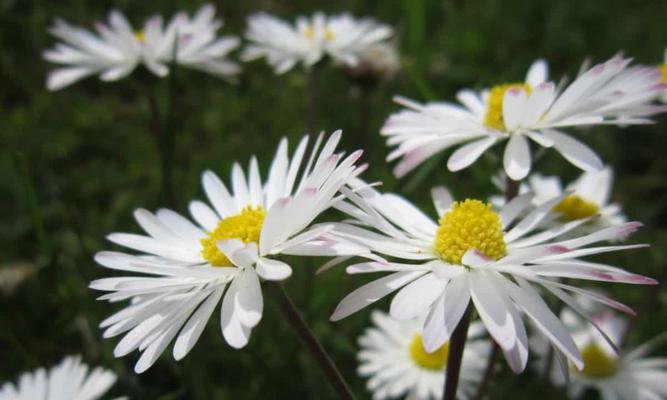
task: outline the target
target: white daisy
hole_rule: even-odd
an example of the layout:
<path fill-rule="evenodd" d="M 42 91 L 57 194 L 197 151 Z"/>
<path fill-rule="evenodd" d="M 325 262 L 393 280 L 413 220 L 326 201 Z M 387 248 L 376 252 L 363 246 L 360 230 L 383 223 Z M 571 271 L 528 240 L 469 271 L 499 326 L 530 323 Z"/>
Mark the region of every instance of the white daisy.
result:
<path fill-rule="evenodd" d="M 117 378 L 113 372 L 99 367 L 89 370 L 88 366 L 82 363 L 80 356 L 68 356 L 58 365 L 53 367 L 48 371 L 44 368 L 40 368 L 34 371 L 23 373 L 20 377 L 16 386 L 12 383 L 4 383 L 0 389 L 0 400 L 93 400 L 101 398 L 115 382 Z"/>
<path fill-rule="evenodd" d="M 374 310 L 371 316 L 374 326 L 366 329 L 359 339 L 360 349 L 358 355 L 360 363 L 358 370 L 360 376 L 369 377 L 366 388 L 373 393 L 373 399 L 377 400 L 402 397 L 406 395 L 406 399 L 416 400 L 441 399 L 445 378 L 445 372 L 449 351 L 448 342 L 430 354 L 424 350 L 421 333 L 423 318 L 401 321 L 395 320 L 385 313 Z M 468 340 L 463 356 L 461 375 L 457 398 L 468 399 L 474 395 L 484 373 L 490 348 L 490 342 L 479 337 L 483 329 L 480 323 L 472 323 L 468 333 Z"/>
<path fill-rule="evenodd" d="M 168 65 L 174 58 L 174 45 L 176 45 L 176 63 L 225 77 L 238 73 L 239 69 L 238 65 L 228 60 L 226 55 L 239 44 L 238 38 L 230 36 L 218 38 L 216 32 L 223 24 L 215 18 L 215 8 L 211 5 L 204 5 L 191 19 L 186 13 L 178 13 L 164 28 L 161 15 L 152 17 L 145 22 L 142 30 L 135 31 L 123 14 L 116 10 L 110 11 L 107 24 L 100 22 L 96 24 L 96 32 L 73 26 L 59 19 L 55 23 L 50 29 L 51 34 L 63 41 L 53 48 L 45 51 L 43 55 L 46 60 L 63 66 L 49 73 L 47 80 L 47 86 L 50 91 L 61 89 L 91 75 L 98 75 L 102 81 L 113 81 L 121 79 L 128 75 L 141 63 L 155 75 L 162 77 L 168 74 Z"/>
<path fill-rule="evenodd" d="M 353 66 L 359 63 L 360 57 L 368 48 L 384 41 L 392 35 L 392 28 L 368 18 L 357 19 L 348 14 L 329 16 L 317 12 L 311 17 L 299 17 L 294 25 L 274 16 L 264 13 L 257 13 L 249 17 L 247 30 L 245 36 L 251 42 L 244 51 L 241 59 L 248 61 L 265 57 L 276 73 L 281 74 L 288 71 L 298 63 L 302 63 L 307 68 L 313 66 L 327 54 L 337 61 Z"/>
<path fill-rule="evenodd" d="M 603 400 L 659 400 L 667 397 L 667 358 L 646 358 L 646 356 L 664 336 L 655 339 L 629 352 L 617 352 L 598 332 L 593 330 L 573 312 L 566 309 L 561 314 L 561 318 L 571 332 L 576 344 L 581 350 L 584 366 L 583 370 L 578 371 L 573 368 L 563 371 L 559 365 L 553 363 L 550 377 L 557 386 L 567 385 L 569 394 L 573 399 L 582 396 L 587 389 L 596 389 Z M 627 328 L 627 321 L 606 310 L 593 315 L 593 319 L 607 334 L 613 343 L 620 344 Z M 536 346 L 536 352 L 546 355 L 545 346 Z M 569 383 L 565 378 L 563 372 L 569 374 Z"/>
<path fill-rule="evenodd" d="M 547 81 L 547 63 L 539 59 L 530 68 L 524 82 L 499 85 L 479 93 L 469 90 L 462 90 L 456 95 L 461 105 L 447 102 L 421 104 L 398 96 L 395 101 L 408 108 L 391 115 L 381 130 L 382 135 L 388 136 L 387 145 L 398 147 L 388 155 L 388 161 L 402 158 L 394 170 L 395 175 L 402 176 L 437 152 L 465 143 L 450 156 L 447 165 L 450 171 L 457 171 L 469 166 L 494 144 L 507 139 L 503 160 L 504 169 L 511 179 L 520 180 L 527 176 L 531 168 L 530 139 L 544 147 L 553 147 L 575 166 L 587 171 L 602 169 L 602 163 L 597 155 L 587 146 L 560 129 L 564 128 L 600 124 L 626 125 L 648 123 L 648 116 L 666 110 L 650 103 L 661 94 L 660 73 L 656 68 L 640 66 L 629 67 L 630 59 L 617 56 L 606 62 L 595 66 L 580 75 L 561 92 L 554 82 Z"/>
<path fill-rule="evenodd" d="M 503 351 L 512 369 L 517 373 L 525 369 L 528 353 L 527 336 L 521 313 L 529 317 L 559 351 L 579 368 L 583 366 L 582 358 L 569 333 L 540 296 L 535 286 L 545 289 L 576 310 L 581 310 L 569 292 L 579 293 L 594 300 L 626 312 L 633 312 L 627 307 L 606 297 L 560 282 L 555 278 L 564 278 L 639 284 L 655 284 L 654 280 L 608 265 L 580 260 L 582 256 L 642 247 L 637 245 L 589 247 L 594 243 L 627 237 L 642 224 L 635 222 L 628 222 L 569 240 L 558 240 L 559 236 L 586 222 L 582 219 L 540 230 L 545 220 L 554 217 L 549 211 L 563 198 L 555 198 L 525 213 L 532 200 L 530 195 L 522 195 L 509 202 L 498 213 L 493 211 L 490 204 L 470 199 L 455 203 L 445 188 L 437 187 L 432 191 L 438 222 L 428 217 L 405 199 L 394 194 L 382 194 L 370 188 L 362 189 L 363 197 L 347 192 L 354 205 L 342 201 L 336 206 L 356 218 L 355 224 L 337 224 L 335 236 L 368 246 L 370 250 L 398 261 L 367 262 L 347 267 L 347 273 L 392 272 L 355 290 L 342 300 L 331 317 L 336 322 L 397 290 L 389 309 L 392 317 L 401 320 L 410 319 L 429 311 L 424 327 L 424 345 L 427 351 L 434 351 L 447 341 L 472 300 L 473 305 L 490 334 Z"/>
<path fill-rule="evenodd" d="M 591 233 L 600 229 L 621 224 L 627 220 L 619 204 L 609 202 L 613 187 L 613 170 L 608 165 L 598 172 L 583 172 L 578 179 L 564 187 L 559 176 L 544 176 L 540 174 L 532 174 L 520 188 L 520 193 L 534 193 L 534 202 L 537 206 L 558 196 L 564 199 L 560 202 L 551 210 L 559 216 L 558 220 L 550 222 L 551 225 L 583 219 L 588 221 L 569 233 L 574 234 Z M 494 196 L 490 201 L 497 206 L 502 206 L 505 202 L 503 196 Z"/>
<path fill-rule="evenodd" d="M 90 288 L 112 292 L 99 298 L 113 302 L 131 298 L 131 304 L 101 323 L 106 338 L 126 333 L 113 352 L 118 358 L 137 349 L 142 352 L 134 370 L 139 373 L 150 367 L 174 338 L 173 356 L 178 361 L 188 353 L 199 337 L 216 305 L 222 300 L 220 323 L 225 341 L 234 348 L 242 348 L 247 344 L 252 330 L 262 318 L 263 302 L 260 280 L 280 281 L 288 278 L 293 272 L 288 264 L 275 258 L 279 255 L 342 255 L 359 253 L 358 247 L 335 243 L 324 238 L 331 226 L 321 225 L 305 230 L 317 216 L 332 205 L 340 188 L 363 170 L 355 165 L 362 152 L 358 151 L 346 157 L 334 153 L 341 136 L 340 130 L 332 135 L 320 150 L 322 135 L 315 144 L 305 165 L 302 165 L 309 138 L 303 137 L 290 161 L 287 151 L 287 139 L 282 139 L 265 182 L 261 180 L 257 160 L 252 158 L 247 175 L 237 163 L 232 168 L 232 194 L 213 172 L 205 171 L 201 182 L 213 208 L 200 201 L 191 201 L 189 209 L 196 224 L 171 210 L 161 209 L 154 214 L 144 209 L 135 210 L 135 218 L 147 235 L 116 233 L 107 236 L 110 241 L 142 253 L 138 255 L 104 251 L 96 254 L 95 260 L 103 266 L 118 270 L 148 275 L 116 277 L 97 280 L 91 283 Z"/>

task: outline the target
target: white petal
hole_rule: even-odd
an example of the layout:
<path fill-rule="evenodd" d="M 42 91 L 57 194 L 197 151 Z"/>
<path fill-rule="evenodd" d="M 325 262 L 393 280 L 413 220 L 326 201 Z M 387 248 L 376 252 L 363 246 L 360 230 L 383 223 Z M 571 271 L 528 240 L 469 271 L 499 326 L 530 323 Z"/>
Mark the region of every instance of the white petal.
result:
<path fill-rule="evenodd" d="M 504 295 L 502 291 L 495 287 L 492 280 L 488 276 L 489 272 L 483 272 L 479 270 L 475 270 L 469 274 L 470 280 L 470 290 L 472 299 L 479 315 L 491 335 L 501 348 L 508 350 L 511 349 L 516 341 L 516 333 L 513 321 L 507 309 L 506 303 L 503 299 Z"/>
<path fill-rule="evenodd" d="M 503 161 L 505 171 L 510 178 L 516 181 L 519 181 L 526 177 L 530 171 L 531 165 L 531 158 L 529 145 L 523 135 L 519 134 L 512 134 L 505 149 Z"/>
<path fill-rule="evenodd" d="M 390 293 L 424 275 L 428 271 L 411 271 L 409 272 L 398 272 L 373 281 L 365 285 L 358 288 L 346 296 L 338 305 L 330 318 L 331 321 L 338 321 L 356 312 L 380 299 Z"/>
<path fill-rule="evenodd" d="M 433 274 L 428 274 L 407 285 L 399 291 L 393 299 L 390 306 L 390 315 L 397 320 L 407 320 L 412 319 L 422 314 L 442 293 L 448 281 L 442 280 Z"/>
<path fill-rule="evenodd" d="M 554 148 L 558 151 L 570 162 L 574 165 L 586 171 L 598 171 L 603 168 L 603 164 L 599 157 L 589 147 L 571 136 L 555 130 L 545 130 L 544 134 L 554 141 Z"/>
<path fill-rule="evenodd" d="M 446 188 L 442 186 L 438 186 L 431 189 L 431 196 L 439 218 L 450 208 L 453 200 L 452 196 Z"/>
<path fill-rule="evenodd" d="M 531 65 L 529 69 L 526 77 L 526 81 L 530 86 L 534 88 L 546 81 L 548 78 L 548 63 L 543 59 L 538 59 Z"/>
<path fill-rule="evenodd" d="M 482 154 L 496 142 L 496 137 L 487 137 L 482 139 L 473 141 L 458 148 L 448 159 L 447 166 L 450 171 L 458 171 L 467 167 L 477 160 Z"/>
<path fill-rule="evenodd" d="M 278 281 L 286 279 L 291 276 L 292 272 L 291 267 L 287 264 L 282 261 L 261 257 L 257 260 L 256 271 L 262 279 L 273 281 Z"/>

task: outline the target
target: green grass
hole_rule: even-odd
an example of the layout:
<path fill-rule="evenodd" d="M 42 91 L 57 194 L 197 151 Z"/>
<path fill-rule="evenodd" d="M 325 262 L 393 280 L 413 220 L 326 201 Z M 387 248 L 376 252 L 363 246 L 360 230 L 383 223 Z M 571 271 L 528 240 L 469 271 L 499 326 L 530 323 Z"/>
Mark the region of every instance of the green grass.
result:
<path fill-rule="evenodd" d="M 0 0 L 0 268 L 27 261 L 39 270 L 11 295 L 0 296 L 0 382 L 15 379 L 21 371 L 57 362 L 66 354 L 81 353 L 87 362 L 113 368 L 121 377 L 113 392 L 141 399 L 336 398 L 318 369 L 280 315 L 278 307 L 268 300 L 264 317 L 246 349 L 237 352 L 224 343 L 215 314 L 193 351 L 180 363 L 172 361 L 169 349 L 156 365 L 139 377 L 131 371 L 138 353 L 116 360 L 111 353 L 118 339 L 102 340 L 97 324 L 120 306 L 94 301 L 97 294 L 87 288 L 89 280 L 112 275 L 91 260 L 96 251 L 115 248 L 103 238 L 113 231 L 138 232 L 131 213 L 137 206 L 153 209 L 163 206 L 158 148 L 151 128 L 147 92 L 154 91 L 163 110 L 167 105 L 168 80 L 154 80 L 139 72 L 117 83 L 102 83 L 92 78 L 55 93 L 45 91 L 44 80 L 51 66 L 41 59 L 41 52 L 55 43 L 45 28 L 57 17 L 87 26 L 116 6 L 136 23 L 156 11 L 170 16 L 179 8 L 176 1 L 131 2 L 39 1 Z M 453 99 L 456 90 L 521 79 L 534 58 L 548 58 L 553 76 L 574 75 L 585 56 L 601 62 L 621 50 L 644 63 L 661 63 L 667 30 L 667 2 L 636 1 L 414 1 L 254 1 L 217 3 L 225 23 L 223 34 L 241 34 L 248 14 L 263 9 L 288 18 L 318 9 L 329 12 L 350 11 L 359 16 L 373 16 L 396 27 L 403 68 L 397 79 L 378 86 L 370 95 L 370 133 L 365 160 L 370 163 L 367 179 L 384 181 L 384 190 L 398 190 L 430 210 L 429 188 L 437 183 L 449 186 L 457 197 L 494 194 L 490 179 L 499 163 L 489 156 L 464 172 L 449 174 L 440 156 L 399 182 L 391 174 L 391 165 L 383 162 L 388 150 L 377 133 L 385 118 L 397 108 L 390 96 L 400 94 L 420 100 Z M 174 127 L 176 150 L 174 165 L 175 209 L 184 212 L 190 199 L 203 197 L 199 181 L 202 170 L 211 169 L 227 178 L 234 160 L 245 164 L 256 153 L 265 173 L 280 137 L 288 136 L 294 144 L 303 133 L 307 119 L 307 80 L 299 67 L 279 78 L 261 61 L 245 65 L 239 84 L 233 86 L 203 73 L 180 68 L 175 82 Z M 633 241 L 652 243 L 650 248 L 616 255 L 610 260 L 635 272 L 664 278 L 667 243 L 667 158 L 663 157 L 667 118 L 659 117 L 657 125 L 626 128 L 594 128 L 579 135 L 618 171 L 613 198 L 624 206 L 627 214 L 646 225 Z M 320 276 L 312 276 L 322 260 L 295 261 L 295 273 L 287 288 L 361 399 L 368 397 L 364 381 L 356 376 L 356 339 L 369 322 L 367 310 L 335 324 L 327 320 L 338 301 L 364 279 L 345 275 L 341 268 Z M 317 130 L 344 129 L 343 147 L 350 151 L 365 140 L 361 135 L 359 88 L 339 71 L 326 64 L 320 72 Z M 505 368 L 494 383 L 494 398 L 561 398 L 558 392 L 544 390 L 533 373 L 515 377 Z M 630 339 L 635 345 L 667 329 L 664 290 L 650 309 L 639 315 L 639 326 Z M 550 151 L 536 167 L 542 172 L 558 174 L 569 180 L 580 172 Z M 618 284 L 610 288 L 617 299 L 640 309 L 647 289 Z M 386 310 L 387 300 L 377 306 Z"/>

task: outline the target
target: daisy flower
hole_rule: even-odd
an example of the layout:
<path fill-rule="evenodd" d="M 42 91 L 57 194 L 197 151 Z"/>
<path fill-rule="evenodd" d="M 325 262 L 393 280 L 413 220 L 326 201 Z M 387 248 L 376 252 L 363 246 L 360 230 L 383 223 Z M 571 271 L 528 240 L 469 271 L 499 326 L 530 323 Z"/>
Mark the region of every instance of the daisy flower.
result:
<path fill-rule="evenodd" d="M 308 68 L 320 61 L 327 54 L 335 60 L 354 67 L 359 63 L 361 54 L 371 46 L 381 43 L 393 34 L 392 28 L 368 18 L 357 19 L 348 14 L 328 16 L 318 12 L 311 17 L 299 17 L 294 25 L 274 16 L 264 13 L 258 13 L 249 17 L 247 30 L 245 36 L 251 42 L 243 52 L 242 59 L 248 61 L 264 57 L 277 74 L 285 73 L 299 63 Z"/>
<path fill-rule="evenodd" d="M 554 384 L 558 386 L 566 385 L 571 398 L 580 398 L 588 388 L 596 390 L 603 400 L 653 400 L 667 397 L 667 358 L 647 358 L 648 353 L 665 337 L 659 337 L 631 351 L 618 353 L 597 331 L 593 330 L 572 311 L 565 309 L 561 314 L 561 318 L 571 332 L 577 345 L 581 350 L 584 366 L 583 370 L 579 371 L 573 368 L 564 371 L 555 362 L 550 375 Z M 617 316 L 608 310 L 593 314 L 593 318 L 614 343 L 620 344 L 627 328 L 627 320 Z M 540 351 L 543 357 L 547 354 L 545 346 L 536 346 L 536 352 Z M 569 383 L 566 379 L 563 372 L 569 375 Z"/>
<path fill-rule="evenodd" d="M 221 21 L 215 19 L 215 8 L 211 5 L 204 5 L 192 18 L 182 12 L 175 16 L 163 27 L 162 17 L 157 15 L 148 19 L 141 30 L 135 30 L 123 14 L 116 10 L 110 11 L 107 23 L 99 22 L 95 24 L 95 32 L 71 25 L 58 18 L 50 30 L 51 34 L 62 41 L 42 54 L 47 61 L 63 66 L 49 73 L 46 87 L 50 90 L 59 90 L 89 76 L 96 75 L 103 81 L 114 81 L 127 77 L 140 63 L 159 78 L 168 75 L 168 64 L 175 58 L 175 63 L 225 77 L 238 73 L 239 66 L 227 59 L 227 54 L 239 45 L 239 38 L 228 36 L 219 38 L 215 32 L 223 25 Z"/>
<path fill-rule="evenodd" d="M 619 204 L 610 202 L 610 198 L 613 187 L 613 170 L 608 165 L 599 171 L 593 172 L 583 172 L 578 179 L 564 187 L 559 176 L 546 176 L 539 174 L 533 174 L 521 185 L 520 193 L 534 193 L 534 203 L 538 205 L 557 197 L 564 198 L 561 202 L 555 205 L 551 212 L 558 214 L 558 219 L 551 224 L 559 224 L 587 218 L 587 222 L 571 232 L 571 234 L 591 233 L 600 229 L 621 224 L 627 220 Z M 497 206 L 501 206 L 505 203 L 504 196 L 493 196 L 491 203 Z"/>
<path fill-rule="evenodd" d="M 375 280 L 355 290 L 342 300 L 330 318 L 335 322 L 396 291 L 390 309 L 391 316 L 399 320 L 410 319 L 428 312 L 423 329 L 423 343 L 427 352 L 433 352 L 449 339 L 471 302 L 492 337 L 503 351 L 510 366 L 517 373 L 525 368 L 528 355 L 528 340 L 521 314 L 526 315 L 560 352 L 579 368 L 583 368 L 583 360 L 570 334 L 542 298 L 537 289 L 541 288 L 553 294 L 569 306 L 581 311 L 570 291 L 626 312 L 633 312 L 629 308 L 611 299 L 569 284 L 558 282 L 556 278 L 564 278 L 639 284 L 655 284 L 654 280 L 627 272 L 614 266 L 580 260 L 583 256 L 642 247 L 642 245 L 608 246 L 590 246 L 598 242 L 625 238 L 639 228 L 640 222 L 630 222 L 606 228 L 587 235 L 561 241 L 558 237 L 580 225 L 586 220 L 578 220 L 543 229 L 538 228 L 553 215 L 549 211 L 563 199 L 555 198 L 531 209 L 531 195 L 518 196 L 496 213 L 488 203 L 473 199 L 455 202 L 445 188 L 437 187 L 431 191 L 438 219 L 431 219 L 405 199 L 394 194 L 382 194 L 370 188 L 361 189 L 362 196 L 346 191 L 353 203 L 341 202 L 337 207 L 353 216 L 355 222 L 337 224 L 335 233 L 341 240 L 363 244 L 379 255 L 391 257 L 393 261 L 369 262 L 347 266 L 347 273 L 391 272 L 386 276 Z"/>
<path fill-rule="evenodd" d="M 263 311 L 262 280 L 277 281 L 286 279 L 293 273 L 290 265 L 276 258 L 280 255 L 336 256 L 359 253 L 358 247 L 332 242 L 324 237 L 330 226 L 322 225 L 306 229 L 317 216 L 332 205 L 340 188 L 363 170 L 355 164 L 361 154 L 360 150 L 346 157 L 334 153 L 341 136 L 340 130 L 332 134 L 320 150 L 322 135 L 318 138 L 304 167 L 308 138 L 303 137 L 290 160 L 287 150 L 287 139 L 282 140 L 274 157 L 266 182 L 261 179 L 257 160 L 253 156 L 247 174 L 237 163 L 232 167 L 231 192 L 213 172 L 205 171 L 202 177 L 203 187 L 212 207 L 200 201 L 191 201 L 189 209 L 195 223 L 171 210 L 161 209 L 154 213 L 144 209 L 135 210 L 134 217 L 146 234 L 113 233 L 107 237 L 112 242 L 139 252 L 139 255 L 105 251 L 96 254 L 95 260 L 105 267 L 135 274 L 92 281 L 90 288 L 111 292 L 99 298 L 113 302 L 130 299 L 130 304 L 101 323 L 105 338 L 126 334 L 113 351 L 118 358 L 138 349 L 142 354 L 134 369 L 139 374 L 151 366 L 174 337 L 173 357 L 179 361 L 189 352 L 199 337 L 214 309 L 221 299 L 220 324 L 225 341 L 234 348 L 242 348 L 247 344 L 252 330 L 260 321 Z"/>
<path fill-rule="evenodd" d="M 531 168 L 530 139 L 542 147 L 552 147 L 574 165 L 586 171 L 594 171 L 602 168 L 601 159 L 587 146 L 561 129 L 601 124 L 624 125 L 650 123 L 648 116 L 666 110 L 650 103 L 660 95 L 665 86 L 660 81 L 660 72 L 655 68 L 640 66 L 629 66 L 631 59 L 616 56 L 606 62 L 595 66 L 584 72 L 562 90 L 549 80 L 546 61 L 539 60 L 532 64 L 524 82 L 503 84 L 478 92 L 466 89 L 459 92 L 457 98 L 461 104 L 442 102 L 423 104 L 398 96 L 394 100 L 407 108 L 389 116 L 381 131 L 390 146 L 398 146 L 388 155 L 388 160 L 402 159 L 393 170 L 396 176 L 403 176 L 437 152 L 461 145 L 448 159 L 447 166 L 450 171 L 458 171 L 469 166 L 487 150 L 497 143 L 507 140 L 503 158 L 504 170 L 511 179 L 520 180 L 527 176 Z"/>
<path fill-rule="evenodd" d="M 88 366 L 82 363 L 80 356 L 68 356 L 61 363 L 48 371 L 44 368 L 40 368 L 34 371 L 23 373 L 20 377 L 17 384 L 6 383 L 0 387 L 0 400 L 93 400 L 101 398 L 115 382 L 117 378 L 113 372 L 99 367 L 90 370 Z"/>
<path fill-rule="evenodd" d="M 352 76 L 356 78 L 362 78 L 367 77 L 385 79 L 391 79 L 401 68 L 399 56 L 397 51 L 395 45 L 388 43 L 381 43 L 365 48 L 362 52 L 358 53 L 358 63 L 351 65 L 340 61 L 336 63 L 345 70 Z"/>
<path fill-rule="evenodd" d="M 445 373 L 449 350 L 447 342 L 435 351 L 430 353 L 426 352 L 422 344 L 422 327 L 423 317 L 404 321 L 395 320 L 385 313 L 375 310 L 371 315 L 374 326 L 367 328 L 358 341 L 360 349 L 358 355 L 360 363 L 358 370 L 360 376 L 369 377 L 366 388 L 373 393 L 373 399 L 377 400 L 402 397 L 407 395 L 407 399 L 418 400 L 441 399 L 444 385 Z M 474 395 L 484 373 L 490 348 L 490 341 L 479 338 L 483 329 L 480 323 L 472 323 L 468 333 L 468 340 L 463 356 L 461 376 L 457 398 L 468 399 Z"/>

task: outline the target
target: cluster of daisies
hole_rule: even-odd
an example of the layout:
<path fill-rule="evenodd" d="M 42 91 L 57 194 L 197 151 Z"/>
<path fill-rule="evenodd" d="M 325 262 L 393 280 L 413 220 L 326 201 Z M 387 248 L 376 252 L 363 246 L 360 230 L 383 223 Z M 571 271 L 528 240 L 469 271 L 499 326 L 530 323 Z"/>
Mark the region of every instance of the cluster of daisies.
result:
<path fill-rule="evenodd" d="M 240 65 L 229 58 L 231 52 L 240 46 L 242 40 L 232 35 L 218 37 L 217 31 L 223 26 L 222 20 L 216 18 L 214 5 L 207 4 L 191 16 L 182 11 L 166 22 L 161 14 L 150 17 L 138 28 L 134 28 L 121 12 L 114 10 L 109 13 L 107 22 L 97 22 L 93 31 L 71 25 L 58 19 L 49 31 L 61 41 L 53 48 L 45 51 L 43 55 L 47 61 L 62 65 L 47 76 L 47 87 L 51 90 L 58 90 L 89 76 L 97 75 L 103 81 L 114 81 L 124 78 L 141 65 L 158 77 L 166 77 L 173 64 L 201 70 L 232 81 L 240 71 Z M 264 57 L 277 74 L 285 73 L 299 63 L 309 69 L 328 55 L 336 65 L 355 75 L 392 76 L 399 68 L 398 54 L 391 40 L 393 29 L 372 19 L 357 19 L 348 14 L 328 16 L 317 12 L 310 17 L 299 17 L 294 24 L 265 13 L 259 13 L 248 17 L 246 37 L 248 43 L 240 56 L 244 62 Z"/>
<path fill-rule="evenodd" d="M 627 352 L 619 350 L 628 322 L 617 313 L 633 314 L 633 310 L 597 290 L 578 286 L 581 281 L 651 285 L 657 281 L 612 265 L 586 259 L 592 255 L 639 249 L 646 245 L 626 242 L 642 223 L 627 220 L 619 204 L 611 203 L 613 174 L 592 149 L 577 138 L 578 128 L 600 125 L 625 126 L 652 122 L 650 117 L 667 110 L 658 100 L 666 98 L 667 69 L 631 64 L 631 59 L 619 55 L 593 67 L 584 66 L 570 83 L 550 81 L 546 60 L 535 61 L 523 82 L 504 83 L 479 91 L 464 89 L 456 95 L 458 102 L 421 103 L 400 96 L 394 99 L 404 108 L 389 116 L 381 130 L 392 148 L 387 161 L 399 160 L 393 172 L 399 178 L 441 151 L 456 147 L 446 163 L 450 172 L 467 168 L 500 141 L 507 141 L 503 152 L 501 177 L 493 180 L 504 195 L 456 200 L 447 188 L 436 185 L 431 191 L 434 211 L 424 211 L 400 194 L 379 191 L 377 182 L 364 181 L 361 149 L 348 154 L 338 148 L 342 132 L 314 137 L 303 136 L 291 151 L 287 138 L 280 141 L 264 178 L 260 172 L 260 160 L 253 156 L 246 169 L 234 162 L 228 182 L 209 170 L 200 178 L 207 201 L 191 200 L 187 216 L 165 207 L 157 210 L 136 209 L 134 216 L 143 233 L 111 233 L 107 240 L 127 250 L 98 252 L 94 261 L 120 274 L 92 281 L 91 288 L 105 293 L 98 299 L 128 304 L 101 322 L 104 338 L 120 337 L 113 352 L 118 358 L 139 351 L 135 371 L 140 374 L 152 366 L 170 345 L 173 359 L 183 360 L 197 342 L 216 308 L 222 337 L 233 349 L 245 348 L 262 319 L 264 306 L 263 286 L 290 278 L 297 257 L 329 257 L 320 272 L 343 265 L 348 274 L 371 274 L 375 278 L 343 297 L 329 319 L 341 320 L 393 294 L 387 313 L 375 309 L 371 314 L 372 325 L 359 337 L 359 375 L 366 377 L 374 398 L 441 399 L 453 336 L 460 329 L 465 340 L 457 396 L 464 399 L 476 397 L 489 369 L 488 360 L 497 349 L 516 374 L 526 369 L 531 351 L 537 356 L 534 365 L 575 398 L 592 387 L 605 399 L 658 399 L 667 397 L 667 359 L 647 357 L 661 338 Z M 209 4 L 192 16 L 180 12 L 165 23 L 160 15 L 149 18 L 138 31 L 116 10 L 92 32 L 58 20 L 50 31 L 63 42 L 43 54 L 48 61 L 64 65 L 48 76 L 47 88 L 57 90 L 93 74 L 108 82 L 128 75 L 140 64 L 157 76 L 166 76 L 175 63 L 231 78 L 241 69 L 226 57 L 241 43 L 237 37 L 217 37 L 220 22 Z M 264 58 L 279 75 L 301 63 L 307 71 L 327 56 L 336 64 L 356 73 L 392 74 L 399 65 L 390 27 L 369 19 L 355 19 L 349 15 L 300 17 L 292 24 L 262 12 L 249 17 L 243 61 Z M 1 387 L 0 399 L 95 399 L 107 392 L 117 377 L 100 367 L 90 371 L 77 357 L 69 357 L 48 372 L 41 368 Z M 584 173 L 567 186 L 557 177 L 532 173 L 531 145 L 554 149 Z M 319 217 L 328 209 L 336 209 L 344 218 L 326 221 Z M 552 299 L 562 304 L 562 311 L 553 311 Z"/>

